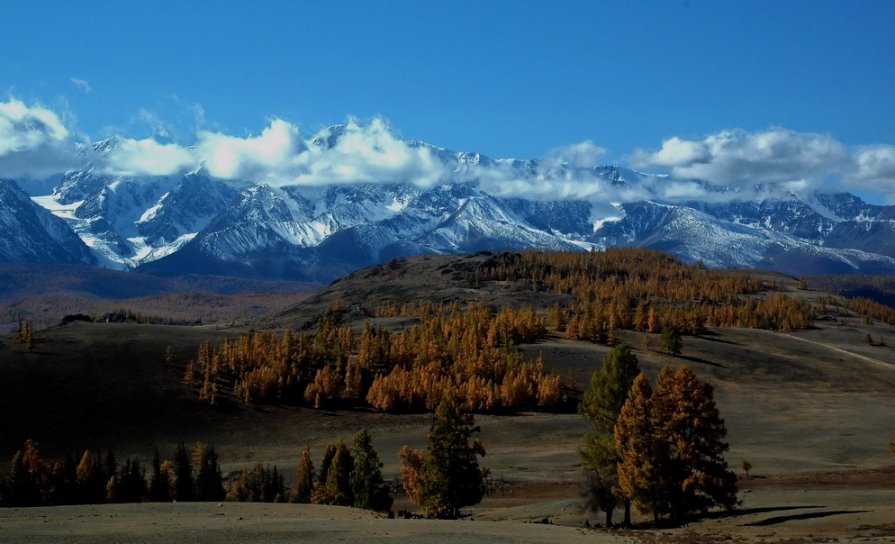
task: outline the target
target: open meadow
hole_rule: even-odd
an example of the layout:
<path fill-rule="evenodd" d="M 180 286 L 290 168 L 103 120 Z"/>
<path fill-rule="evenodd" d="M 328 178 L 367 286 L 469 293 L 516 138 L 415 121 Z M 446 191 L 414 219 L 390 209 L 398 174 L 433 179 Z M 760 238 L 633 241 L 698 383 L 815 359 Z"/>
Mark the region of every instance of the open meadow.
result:
<path fill-rule="evenodd" d="M 583 510 L 581 465 L 577 450 L 590 426 L 576 413 L 526 411 L 511 415 L 476 415 L 487 456 L 480 463 L 490 471 L 490 492 L 480 504 L 465 508 L 462 520 L 387 519 L 382 515 L 347 508 L 313 505 L 236 503 L 101 505 L 0 509 L 0 542 L 173 542 L 298 542 L 321 541 L 364 542 L 399 539 L 415 542 L 891 542 L 895 537 L 895 464 L 887 447 L 895 427 L 895 350 L 884 341 L 895 338 L 894 327 L 839 310 L 819 317 L 810 329 L 785 333 L 759 329 L 710 327 L 702 334 L 684 337 L 682 354 L 674 356 L 661 352 L 658 335 L 620 330 L 618 340 L 631 346 L 646 374 L 654 378 L 660 366 L 687 364 L 715 387 L 715 400 L 728 429 L 727 461 L 738 477 L 740 506 L 733 512 L 715 512 L 684 527 L 656 530 L 646 528 L 648 517 L 635 515 L 636 530 L 584 528 L 601 523 L 601 514 Z M 45 459 L 60 459 L 69 451 L 111 446 L 119 458 L 151 459 L 154 447 L 169 457 L 178 442 L 214 444 L 225 472 L 233 473 L 259 462 L 278 466 L 290 484 L 301 452 L 308 444 L 316 461 L 327 444 L 341 438 L 347 442 L 360 427 L 369 428 L 387 480 L 398 478 L 401 446 L 424 447 L 431 414 L 385 414 L 369 409 L 317 409 L 273 403 L 245 405 L 229 397 L 211 406 L 182 382 L 184 367 L 202 341 L 218 342 L 246 331 L 241 328 L 75 322 L 38 331 L 34 348 L 29 352 L 11 335 L 0 338 L 0 400 L 4 417 L 0 427 L 0 452 L 9 457 L 29 438 L 36 440 Z M 525 354 L 542 354 L 547 365 L 582 389 L 610 347 L 566 338 L 554 331 L 538 342 L 519 346 Z M 393 510 L 416 509 L 407 497 L 397 493 Z M 793 296 L 816 297 L 818 292 L 796 290 L 793 283 L 780 287 Z M 744 459 L 753 465 L 747 476 L 740 466 Z M 164 353 L 170 345 L 174 358 L 167 362 Z M 866 335 L 884 342 L 867 343 Z"/>

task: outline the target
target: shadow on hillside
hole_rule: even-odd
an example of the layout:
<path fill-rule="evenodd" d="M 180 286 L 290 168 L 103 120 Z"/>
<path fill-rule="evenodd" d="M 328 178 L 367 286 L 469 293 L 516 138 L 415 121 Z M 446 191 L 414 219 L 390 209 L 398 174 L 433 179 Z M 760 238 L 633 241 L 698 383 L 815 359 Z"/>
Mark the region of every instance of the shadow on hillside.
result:
<path fill-rule="evenodd" d="M 741 346 L 741 343 L 729 340 L 722 339 L 718 333 L 711 331 L 705 331 L 695 336 L 708 341 L 726 344 L 730 345 Z"/>
<path fill-rule="evenodd" d="M 745 526 L 765 526 L 774 525 L 790 521 L 814 519 L 846 514 L 853 514 L 869 512 L 869 510 L 834 510 L 832 511 L 810 512 L 790 515 L 773 517 L 752 523 L 745 524 Z"/>
<path fill-rule="evenodd" d="M 678 355 L 674 358 L 688 361 L 694 363 L 706 365 L 719 368 L 726 368 L 724 365 L 698 357 L 683 355 Z"/>
<path fill-rule="evenodd" d="M 728 511 L 720 511 L 707 513 L 704 517 L 706 519 L 718 519 L 736 517 L 773 512 L 779 512 L 795 510 L 815 509 L 826 508 L 822 505 L 796 505 L 792 506 L 782 506 L 760 507 L 741 509 L 736 509 Z"/>

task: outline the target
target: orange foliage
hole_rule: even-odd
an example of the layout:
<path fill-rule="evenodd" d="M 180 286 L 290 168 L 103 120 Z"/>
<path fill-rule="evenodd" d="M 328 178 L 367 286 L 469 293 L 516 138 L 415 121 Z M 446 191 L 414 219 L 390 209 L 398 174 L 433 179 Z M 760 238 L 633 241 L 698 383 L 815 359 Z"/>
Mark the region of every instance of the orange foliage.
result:
<path fill-rule="evenodd" d="M 456 305 L 422 308 L 429 317 L 406 331 L 393 332 L 366 324 L 357 343 L 350 329 L 334 326 L 330 320 L 324 318 L 314 334 L 285 331 L 280 336 L 267 332 L 257 332 L 232 340 L 226 340 L 214 350 L 208 343 L 200 345 L 196 358 L 187 365 L 184 381 L 198 387 L 199 397 L 213 403 L 224 391 L 245 403 L 278 401 L 322 407 L 335 402 L 366 403 L 380 411 L 433 410 L 446 393 L 457 394 L 466 409 L 482 411 L 554 408 L 562 402 L 560 378 L 544 366 L 544 360 L 528 361 L 514 349 L 516 343 L 533 342 L 546 335 L 545 318 L 531 309 L 505 308 L 495 314 L 485 307 L 471 306 L 462 312 Z"/>

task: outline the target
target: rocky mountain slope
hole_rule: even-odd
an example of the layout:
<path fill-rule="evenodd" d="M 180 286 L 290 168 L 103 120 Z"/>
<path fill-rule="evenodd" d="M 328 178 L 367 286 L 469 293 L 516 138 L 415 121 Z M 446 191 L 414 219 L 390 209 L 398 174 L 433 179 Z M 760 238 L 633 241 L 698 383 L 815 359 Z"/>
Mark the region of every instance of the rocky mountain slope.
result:
<path fill-rule="evenodd" d="M 111 268 L 141 270 L 157 274 L 191 273 L 327 281 L 357 268 L 401 256 L 423 253 L 437 254 L 518 248 L 591 250 L 614 246 L 645 246 L 666 250 L 689 262 L 700 260 L 712 267 L 761 267 L 794 274 L 895 273 L 895 206 L 874 206 L 848 193 L 797 193 L 762 184 L 748 189 L 712 186 L 693 180 L 677 180 L 705 187 L 712 198 L 700 200 L 668 199 L 659 188 L 675 180 L 616 167 L 572 165 L 552 158 L 533 160 L 492 159 L 477 153 L 456 153 L 419 142 L 406 142 L 409 147 L 424 148 L 448 175 L 438 184 L 405 179 L 312 186 L 305 184 L 270 186 L 250 179 L 239 182 L 215 180 L 202 167 L 166 176 L 132 177 L 97 173 L 89 162 L 57 180 L 52 194 L 27 197 L 10 182 L 3 183 L 0 205 L 1 261 L 92 263 Z M 513 196 L 512 183 L 573 185 L 581 180 L 602 189 L 585 198 L 558 194 L 535 199 Z M 345 135 L 338 126 L 320 132 L 308 145 L 330 149 Z M 114 139 L 94 144 L 93 158 L 115 148 Z M 499 179 L 508 189 L 497 195 L 482 180 Z"/>

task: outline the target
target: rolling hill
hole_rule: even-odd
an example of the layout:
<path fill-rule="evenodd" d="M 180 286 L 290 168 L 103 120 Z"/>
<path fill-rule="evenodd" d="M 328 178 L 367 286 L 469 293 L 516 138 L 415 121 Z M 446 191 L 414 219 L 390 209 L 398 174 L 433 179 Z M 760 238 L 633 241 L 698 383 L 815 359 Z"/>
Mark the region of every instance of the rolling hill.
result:
<path fill-rule="evenodd" d="M 28 437 L 38 441 L 45 456 L 56 459 L 73 449 L 113 446 L 117 455 L 149 459 L 155 446 L 168 453 L 178 441 L 214 443 L 227 471 L 262 461 L 285 467 L 288 482 L 301 450 L 309 443 L 317 459 L 326 444 L 338 437 L 347 439 L 361 426 L 370 427 L 388 479 L 398 474 L 398 450 L 405 444 L 418 447 L 425 442 L 428 414 L 390 414 L 367 410 L 319 410 L 282 403 L 243 404 L 225 399 L 212 407 L 182 382 L 184 367 L 202 341 L 215 343 L 247 333 L 250 328 L 314 327 L 319 315 L 329 314 L 359 332 L 366 321 L 398 331 L 416 324 L 416 317 L 376 317 L 376 307 L 423 301 L 474 303 L 497 309 L 511 304 L 545 310 L 556 303 L 569 304 L 571 295 L 533 288 L 530 278 L 476 280 L 476 273 L 511 259 L 513 254 L 480 253 L 399 259 L 355 272 L 297 304 L 239 328 L 197 327 L 79 322 L 38 331 L 34 350 L 29 352 L 11 336 L 0 338 L 0 408 L 6 416 L 0 425 L 0 448 L 10 454 Z M 653 377 L 662 365 L 687 364 L 716 387 L 716 401 L 729 431 L 729 461 L 735 468 L 743 458 L 752 462 L 754 478 L 741 477 L 743 508 L 732 518 L 710 519 L 690 526 L 691 535 L 722 533 L 757 539 L 811 538 L 808 533 L 846 539 L 872 531 L 885 536 L 895 477 L 887 447 L 895 419 L 895 351 L 889 346 L 895 327 L 846 309 L 841 299 L 781 274 L 740 271 L 725 273 L 708 270 L 708 274 L 743 276 L 759 281 L 761 291 L 743 296 L 764 299 L 780 294 L 816 305 L 810 328 L 786 332 L 764 329 L 707 326 L 703 333 L 685 336 L 683 354 L 674 357 L 661 351 L 657 334 L 618 330 L 618 340 L 630 344 L 647 374 Z M 526 412 L 513 416 L 477 415 L 488 454 L 483 462 L 513 495 L 494 495 L 470 510 L 476 519 L 526 521 L 547 517 L 561 525 L 580 526 L 587 514 L 578 510 L 580 469 L 576 450 L 588 425 L 576 414 Z M 581 390 L 609 346 L 571 339 L 551 329 L 542 340 L 517 346 L 523 354 L 542 354 L 546 363 Z M 165 347 L 172 346 L 173 360 L 165 361 Z M 397 505 L 411 506 L 400 496 Z"/>

